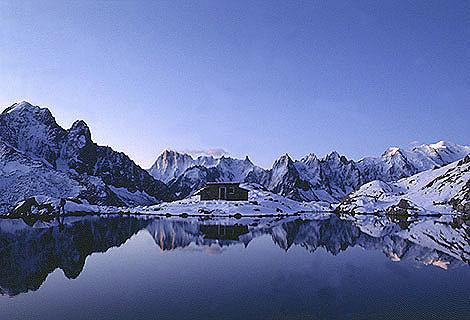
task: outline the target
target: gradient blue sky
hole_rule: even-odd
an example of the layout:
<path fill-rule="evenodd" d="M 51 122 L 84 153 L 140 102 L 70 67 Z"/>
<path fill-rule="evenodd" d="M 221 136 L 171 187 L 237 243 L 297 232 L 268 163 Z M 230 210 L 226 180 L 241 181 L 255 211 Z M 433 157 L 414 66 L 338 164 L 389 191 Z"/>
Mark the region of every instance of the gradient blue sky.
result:
<path fill-rule="evenodd" d="M 85 2 L 0 1 L 0 105 L 7 106 L 18 100 L 27 100 L 34 104 L 49 106 L 60 124 L 68 128 L 75 119 L 83 119 L 88 123 L 97 142 L 125 152 L 145 167 L 149 167 L 161 150 L 167 148 L 182 150 L 221 148 L 238 157 L 249 155 L 254 162 L 267 167 L 281 154 L 287 152 L 297 158 L 311 151 L 321 156 L 334 149 L 355 159 L 368 155 L 378 155 L 390 145 L 408 146 L 412 141 L 431 142 L 444 139 L 463 144 L 470 144 L 470 1 L 284 1 L 214 1 Z"/>

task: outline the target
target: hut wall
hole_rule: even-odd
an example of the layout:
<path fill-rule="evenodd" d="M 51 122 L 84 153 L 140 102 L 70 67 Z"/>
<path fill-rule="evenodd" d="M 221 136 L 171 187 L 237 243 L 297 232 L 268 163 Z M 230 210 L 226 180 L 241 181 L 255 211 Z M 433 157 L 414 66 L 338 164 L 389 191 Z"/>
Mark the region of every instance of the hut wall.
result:
<path fill-rule="evenodd" d="M 221 195 L 223 196 L 224 192 L 219 190 L 221 188 L 225 188 L 225 198 L 222 198 L 222 200 L 226 200 L 237 201 L 248 200 L 248 190 L 239 187 L 239 186 L 227 184 L 228 185 L 209 185 L 204 188 L 200 193 L 200 200 L 219 200 Z"/>

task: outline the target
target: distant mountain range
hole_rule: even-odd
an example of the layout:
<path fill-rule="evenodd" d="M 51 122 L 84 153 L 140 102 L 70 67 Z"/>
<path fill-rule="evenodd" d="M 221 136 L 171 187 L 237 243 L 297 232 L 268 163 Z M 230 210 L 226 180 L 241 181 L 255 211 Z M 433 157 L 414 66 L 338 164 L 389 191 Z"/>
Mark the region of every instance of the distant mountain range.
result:
<path fill-rule="evenodd" d="M 335 204 L 365 184 L 375 180 L 387 183 L 425 171 L 440 168 L 463 158 L 470 153 L 470 147 L 442 141 L 432 144 L 419 146 L 406 150 L 394 147 L 388 149 L 379 157 L 371 157 L 355 161 L 333 152 L 320 159 L 313 153 L 294 161 L 287 153 L 275 161 L 270 169 L 264 169 L 252 163 L 249 158 L 239 159 L 224 156 L 217 158 L 210 156 L 202 156 L 195 159 L 187 154 L 166 150 L 160 154 L 151 168 L 147 170 L 143 169 L 123 153 L 106 146 L 100 146 L 92 141 L 90 130 L 84 121 L 76 121 L 68 130 L 59 126 L 48 109 L 34 106 L 27 102 L 19 102 L 5 109 L 0 115 L 0 212 L 7 212 L 19 201 L 35 196 L 45 196 L 53 198 L 75 198 L 92 204 L 122 206 L 148 205 L 188 197 L 208 182 L 223 181 L 247 182 L 260 188 L 299 201 L 326 201 Z"/>
<path fill-rule="evenodd" d="M 157 159 L 149 171 L 152 176 L 167 183 L 171 192 L 179 198 L 187 197 L 203 186 L 206 182 L 221 181 L 233 181 L 255 183 L 268 190 L 299 201 L 318 201 L 337 202 L 366 183 L 376 180 L 388 182 L 411 176 L 423 171 L 444 166 L 461 159 L 470 153 L 470 147 L 462 146 L 448 142 L 441 141 L 434 144 L 417 146 L 408 151 L 394 147 L 387 150 L 379 157 L 370 157 L 355 161 L 333 152 L 322 158 L 318 158 L 315 154 L 309 154 L 299 160 L 293 160 L 287 153 L 275 161 L 272 167 L 266 170 L 253 164 L 247 156 L 244 160 L 227 157 L 216 158 L 209 156 L 200 157 L 193 159 L 190 155 L 169 150 L 165 150 Z"/>

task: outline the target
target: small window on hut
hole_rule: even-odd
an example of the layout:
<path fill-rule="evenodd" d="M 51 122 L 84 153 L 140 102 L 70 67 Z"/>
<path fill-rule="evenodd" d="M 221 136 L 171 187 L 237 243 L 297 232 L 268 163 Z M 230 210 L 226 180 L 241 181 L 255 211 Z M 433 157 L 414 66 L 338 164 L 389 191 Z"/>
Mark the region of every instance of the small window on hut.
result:
<path fill-rule="evenodd" d="M 235 192 L 235 188 L 234 187 L 230 187 L 228 188 L 229 194 L 234 194 Z"/>

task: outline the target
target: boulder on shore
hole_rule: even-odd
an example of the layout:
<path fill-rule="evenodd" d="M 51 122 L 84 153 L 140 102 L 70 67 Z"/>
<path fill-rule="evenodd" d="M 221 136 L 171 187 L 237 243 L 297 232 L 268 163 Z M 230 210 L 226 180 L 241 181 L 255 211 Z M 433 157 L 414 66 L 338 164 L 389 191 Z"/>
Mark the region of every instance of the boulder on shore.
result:
<path fill-rule="evenodd" d="M 396 204 L 391 206 L 386 210 L 386 214 L 390 216 L 409 216 L 412 211 L 417 212 L 418 208 L 412 204 L 409 200 L 404 199 L 400 199 L 400 201 Z"/>
<path fill-rule="evenodd" d="M 31 197 L 17 203 L 10 215 L 10 216 L 14 217 L 37 216 L 46 216 L 52 214 L 55 210 L 53 204 L 49 203 L 40 203 L 35 197 Z"/>

